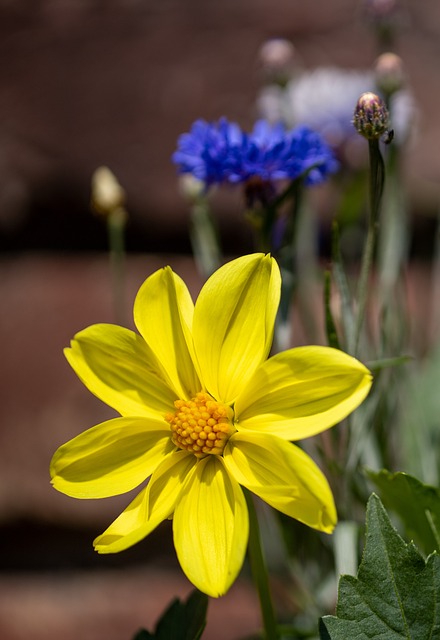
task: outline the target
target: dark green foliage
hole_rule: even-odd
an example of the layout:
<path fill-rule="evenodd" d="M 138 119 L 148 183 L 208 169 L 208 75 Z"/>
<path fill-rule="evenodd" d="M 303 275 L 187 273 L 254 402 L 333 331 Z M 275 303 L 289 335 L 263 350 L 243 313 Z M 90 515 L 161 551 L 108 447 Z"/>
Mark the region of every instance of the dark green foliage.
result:
<path fill-rule="evenodd" d="M 340 576 L 336 616 L 324 616 L 320 623 L 320 640 L 434 640 L 440 638 L 440 558 L 435 552 L 425 561 L 413 543 L 406 544 L 391 524 L 385 509 L 377 496 L 373 494 L 369 500 L 367 508 L 367 525 L 365 549 L 357 577 Z"/>
<path fill-rule="evenodd" d="M 201 637 L 206 624 L 206 616 L 208 604 L 208 596 L 196 590 L 195 589 L 184 603 L 176 598 L 170 605 L 159 620 L 156 626 L 154 633 L 142 629 L 134 636 L 133 640 L 197 640 Z"/>
<path fill-rule="evenodd" d="M 440 548 L 440 492 L 437 488 L 424 484 L 415 478 L 402 472 L 392 473 L 386 470 L 378 472 L 367 471 L 368 476 L 374 483 L 379 490 L 382 499 L 386 507 L 394 511 L 399 516 L 403 523 L 408 537 L 414 539 L 426 555 Z"/>

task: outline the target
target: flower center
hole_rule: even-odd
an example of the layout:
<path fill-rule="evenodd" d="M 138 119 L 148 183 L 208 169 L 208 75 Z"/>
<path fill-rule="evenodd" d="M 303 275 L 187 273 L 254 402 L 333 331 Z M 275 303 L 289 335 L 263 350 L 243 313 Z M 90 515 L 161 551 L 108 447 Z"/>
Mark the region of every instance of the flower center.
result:
<path fill-rule="evenodd" d="M 190 400 L 176 400 L 174 404 L 176 408 L 175 413 L 170 413 L 165 416 L 165 420 L 170 423 L 173 441 L 176 446 L 191 452 L 198 457 L 202 457 L 207 454 L 214 454 L 218 455 L 222 453 L 228 439 L 235 430 L 232 423 L 233 411 L 229 406 L 216 401 L 207 392 L 200 392 Z"/>

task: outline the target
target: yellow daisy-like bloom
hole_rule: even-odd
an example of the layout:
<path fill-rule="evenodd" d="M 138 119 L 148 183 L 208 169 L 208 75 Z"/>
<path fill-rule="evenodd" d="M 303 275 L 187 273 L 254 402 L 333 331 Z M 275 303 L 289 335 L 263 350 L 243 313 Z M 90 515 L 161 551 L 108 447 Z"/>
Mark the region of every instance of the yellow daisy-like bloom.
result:
<path fill-rule="evenodd" d="M 224 594 L 233 583 L 242 566 L 248 540 L 248 513 L 242 485 L 278 510 L 318 530 L 331 533 L 338 519 L 329 483 L 309 456 L 290 441 L 313 436 L 342 420 L 364 400 L 371 386 L 371 374 L 359 361 L 335 349 L 314 346 L 291 349 L 268 358 L 280 295 L 281 274 L 274 258 L 257 253 L 234 260 L 216 271 L 204 285 L 194 305 L 184 282 L 168 267 L 153 273 L 141 286 L 134 304 L 134 321 L 140 334 L 111 324 L 94 325 L 77 334 L 65 354 L 70 364 L 89 390 L 122 415 L 83 432 L 57 450 L 50 465 L 53 487 L 75 498 L 101 498 L 125 493 L 149 479 L 135 499 L 93 544 L 99 553 L 116 553 L 140 541 L 165 519 L 173 517 L 174 542 L 179 562 L 190 581 L 200 590 L 214 597 Z"/>

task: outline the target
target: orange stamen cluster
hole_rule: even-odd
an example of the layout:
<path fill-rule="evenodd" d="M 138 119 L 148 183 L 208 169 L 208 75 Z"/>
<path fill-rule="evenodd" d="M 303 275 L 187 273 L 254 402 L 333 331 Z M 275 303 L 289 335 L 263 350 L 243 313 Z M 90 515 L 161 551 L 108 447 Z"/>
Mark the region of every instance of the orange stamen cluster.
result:
<path fill-rule="evenodd" d="M 228 439 L 235 430 L 232 424 L 233 411 L 230 407 L 216 401 L 206 392 L 200 392 L 190 400 L 178 400 L 174 402 L 176 409 L 175 413 L 170 413 L 165 416 L 165 420 L 170 423 L 172 433 L 172 439 L 175 445 L 193 453 L 198 457 L 202 457 L 207 454 L 214 454 L 218 455 L 222 453 Z"/>

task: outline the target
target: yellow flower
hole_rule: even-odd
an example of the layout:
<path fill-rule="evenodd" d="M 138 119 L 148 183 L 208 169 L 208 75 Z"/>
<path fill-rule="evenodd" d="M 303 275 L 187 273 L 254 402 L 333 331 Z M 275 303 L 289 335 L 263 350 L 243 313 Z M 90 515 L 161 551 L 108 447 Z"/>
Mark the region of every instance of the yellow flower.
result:
<path fill-rule="evenodd" d="M 326 479 L 310 457 L 290 441 L 312 436 L 339 422 L 361 403 L 371 387 L 371 374 L 359 361 L 335 349 L 314 346 L 291 349 L 268 358 L 280 294 L 280 272 L 275 260 L 260 253 L 233 260 L 215 272 L 203 287 L 194 306 L 184 282 L 168 267 L 155 272 L 141 286 L 134 304 L 134 321 L 140 334 L 118 326 L 106 324 L 94 325 L 77 334 L 65 356 L 87 388 L 122 415 L 91 428 L 59 448 L 50 464 L 53 487 L 75 498 L 101 498 L 125 493 L 149 479 L 135 499 L 94 543 L 98 553 L 120 552 L 141 540 L 165 519 L 173 517 L 174 545 L 183 571 L 197 588 L 213 597 L 225 594 L 241 570 L 248 539 L 248 514 L 242 485 L 273 507 L 315 529 L 330 533 L 338 520 L 332 494 Z"/>

